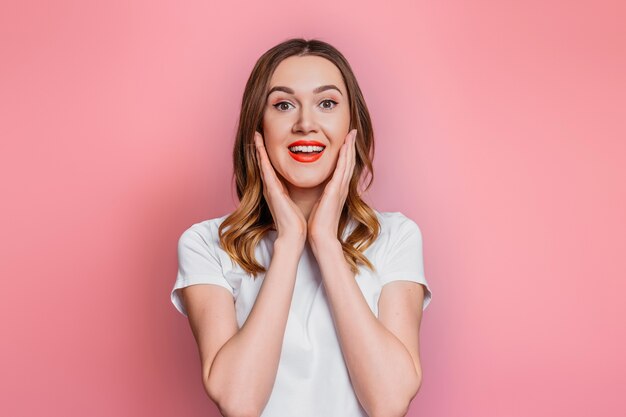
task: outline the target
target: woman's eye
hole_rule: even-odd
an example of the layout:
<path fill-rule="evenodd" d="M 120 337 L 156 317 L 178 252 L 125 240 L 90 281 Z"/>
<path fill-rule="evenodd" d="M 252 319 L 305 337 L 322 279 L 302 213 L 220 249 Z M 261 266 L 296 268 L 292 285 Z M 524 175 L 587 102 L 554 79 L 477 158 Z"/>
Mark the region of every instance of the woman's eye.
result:
<path fill-rule="evenodd" d="M 289 106 L 293 106 L 290 102 L 282 101 L 273 105 L 273 107 L 282 112 L 289 110 Z M 338 103 L 335 101 L 330 99 L 326 99 L 321 102 L 322 108 L 326 110 L 330 110 L 334 108 Z M 331 105 L 329 106 L 325 105 L 325 103 L 330 103 Z"/>
<path fill-rule="evenodd" d="M 283 105 L 291 105 L 290 103 L 282 101 L 282 102 L 277 103 L 272 106 L 276 108 L 280 111 L 284 111 L 289 109 L 288 108 L 280 107 Z"/>
<path fill-rule="evenodd" d="M 332 109 L 338 104 L 334 100 L 328 99 L 322 101 L 322 106 L 325 109 Z M 332 103 L 333 103 L 333 106 L 331 107 L 325 107 L 323 104 L 323 103 L 327 103 L 325 102 Z"/>

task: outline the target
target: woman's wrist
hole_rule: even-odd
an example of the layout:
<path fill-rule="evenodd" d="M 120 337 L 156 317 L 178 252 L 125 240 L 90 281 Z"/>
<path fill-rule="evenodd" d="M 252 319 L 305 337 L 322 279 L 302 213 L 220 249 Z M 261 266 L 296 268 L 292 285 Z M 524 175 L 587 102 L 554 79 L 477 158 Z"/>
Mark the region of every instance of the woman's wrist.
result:
<path fill-rule="evenodd" d="M 336 237 L 329 237 L 327 238 L 319 238 L 315 239 L 311 238 L 308 240 L 312 251 L 316 257 L 320 254 L 324 252 L 334 252 L 338 251 L 341 252 L 343 251 L 341 243 Z"/>
<path fill-rule="evenodd" d="M 275 251 L 278 246 L 282 250 L 291 251 L 300 254 L 303 250 L 306 243 L 306 236 L 278 236 L 274 243 Z"/>

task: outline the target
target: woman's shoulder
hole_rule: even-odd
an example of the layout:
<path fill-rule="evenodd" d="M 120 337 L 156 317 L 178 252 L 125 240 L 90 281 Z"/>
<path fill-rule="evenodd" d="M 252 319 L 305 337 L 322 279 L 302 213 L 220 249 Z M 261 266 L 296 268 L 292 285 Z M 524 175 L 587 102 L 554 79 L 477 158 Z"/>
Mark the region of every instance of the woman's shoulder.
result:
<path fill-rule="evenodd" d="M 381 226 L 381 233 L 392 233 L 406 229 L 412 229 L 419 228 L 416 222 L 411 218 L 407 216 L 401 212 L 380 212 L 374 209 L 378 219 Z"/>
<path fill-rule="evenodd" d="M 401 212 L 395 211 L 382 212 L 374 209 L 376 215 L 380 225 L 379 232 L 373 244 L 367 250 L 369 255 L 375 258 L 374 253 L 386 253 L 390 251 L 403 241 L 413 238 L 416 236 L 421 240 L 421 232 L 417 224 L 413 219 Z"/>
<path fill-rule="evenodd" d="M 222 222 L 227 218 L 230 213 L 228 213 L 221 216 L 202 220 L 191 224 L 182 232 L 181 239 L 200 238 L 207 243 L 214 243 L 217 239 L 218 233 L 218 229 Z"/>

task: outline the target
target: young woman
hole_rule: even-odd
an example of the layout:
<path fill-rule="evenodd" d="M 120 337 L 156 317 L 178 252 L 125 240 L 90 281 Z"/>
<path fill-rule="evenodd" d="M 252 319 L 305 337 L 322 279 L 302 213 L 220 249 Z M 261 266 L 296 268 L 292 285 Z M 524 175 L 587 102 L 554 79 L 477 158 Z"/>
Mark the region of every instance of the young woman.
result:
<path fill-rule="evenodd" d="M 371 185 L 374 147 L 372 124 L 358 83 L 345 57 L 330 44 L 317 40 L 291 39 L 268 50 L 257 62 L 245 88 L 234 150 L 234 172 L 240 205 L 229 215 L 196 223 L 183 232 L 178 243 L 179 271 L 170 299 L 178 310 L 187 316 L 199 350 L 204 388 L 224 416 L 310 417 L 404 416 L 422 381 L 418 336 L 422 314 L 432 296 L 423 272 L 421 232 L 416 223 L 399 212 L 378 212 L 360 199 L 362 174 L 369 172 Z"/>

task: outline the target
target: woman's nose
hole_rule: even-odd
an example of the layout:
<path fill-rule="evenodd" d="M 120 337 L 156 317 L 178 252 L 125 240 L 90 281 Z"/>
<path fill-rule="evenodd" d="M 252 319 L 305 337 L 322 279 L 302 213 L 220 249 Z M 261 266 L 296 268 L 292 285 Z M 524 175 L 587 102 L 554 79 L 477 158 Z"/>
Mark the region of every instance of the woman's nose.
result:
<path fill-rule="evenodd" d="M 308 132 L 316 130 L 317 123 L 316 125 L 315 115 L 313 111 L 305 107 L 301 107 L 300 112 L 299 110 L 298 118 L 294 127 L 295 130 L 298 131 Z"/>

